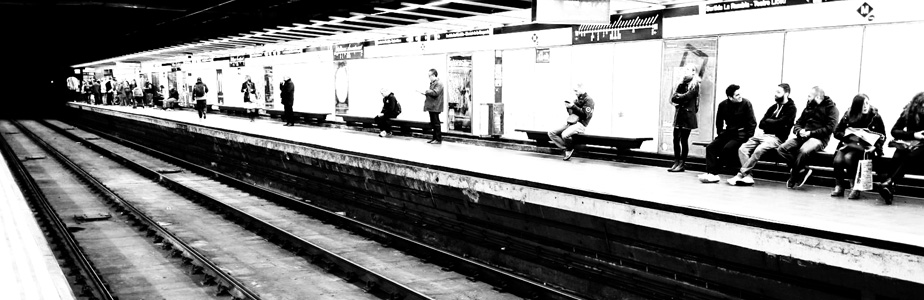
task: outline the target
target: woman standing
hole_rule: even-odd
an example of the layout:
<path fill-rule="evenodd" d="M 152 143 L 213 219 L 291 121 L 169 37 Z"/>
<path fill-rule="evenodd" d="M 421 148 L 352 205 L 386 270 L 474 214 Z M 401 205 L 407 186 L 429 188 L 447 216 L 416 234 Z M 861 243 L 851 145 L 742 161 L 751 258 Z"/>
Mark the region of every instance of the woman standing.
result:
<path fill-rule="evenodd" d="M 883 122 L 876 108 L 870 105 L 868 96 L 864 94 L 858 94 L 853 99 L 852 105 L 844 114 L 834 131 L 834 138 L 840 140 L 833 162 L 835 182 L 835 187 L 831 194 L 832 197 L 843 197 L 846 189 L 851 188 L 850 174 L 856 174 L 858 163 L 866 154 L 871 153 L 876 156 L 882 156 L 882 148 L 885 138 L 885 131 Z M 881 135 L 873 144 L 856 135 L 849 132 L 868 131 Z M 852 189 L 848 197 L 850 199 L 860 199 L 860 190 Z"/>
<path fill-rule="evenodd" d="M 894 196 L 894 185 L 895 181 L 902 179 L 907 171 L 909 165 L 920 165 L 924 160 L 924 147 L 920 147 L 924 141 L 924 92 L 916 94 L 908 105 L 906 105 L 903 112 L 894 125 L 891 130 L 892 136 L 895 140 L 888 145 L 897 148 L 891 161 L 892 165 L 892 169 L 887 178 L 882 184 L 879 192 L 886 204 L 892 204 L 892 200 Z"/>
<path fill-rule="evenodd" d="M 699 90 L 700 79 L 698 75 L 696 67 L 690 66 L 685 69 L 687 72 L 682 81 L 677 87 L 671 98 L 671 102 L 675 107 L 675 115 L 673 135 L 673 143 L 675 162 L 668 172 L 681 172 L 685 171 L 685 161 L 688 155 L 689 149 L 689 136 L 692 130 L 697 128 L 697 116 L 699 101 Z"/>

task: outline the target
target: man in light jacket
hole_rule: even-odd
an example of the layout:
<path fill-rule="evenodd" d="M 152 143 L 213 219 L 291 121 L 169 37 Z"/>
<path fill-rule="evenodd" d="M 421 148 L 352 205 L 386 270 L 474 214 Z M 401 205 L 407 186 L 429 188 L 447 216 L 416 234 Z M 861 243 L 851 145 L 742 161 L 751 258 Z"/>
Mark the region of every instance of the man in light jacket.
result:
<path fill-rule="evenodd" d="M 438 79 L 438 72 L 434 69 L 430 69 L 429 74 L 430 84 L 428 89 L 424 91 L 417 91 L 425 96 L 424 111 L 429 112 L 430 121 L 433 132 L 433 138 L 427 143 L 437 144 L 441 144 L 441 123 L 439 117 L 443 110 L 443 86 Z"/>

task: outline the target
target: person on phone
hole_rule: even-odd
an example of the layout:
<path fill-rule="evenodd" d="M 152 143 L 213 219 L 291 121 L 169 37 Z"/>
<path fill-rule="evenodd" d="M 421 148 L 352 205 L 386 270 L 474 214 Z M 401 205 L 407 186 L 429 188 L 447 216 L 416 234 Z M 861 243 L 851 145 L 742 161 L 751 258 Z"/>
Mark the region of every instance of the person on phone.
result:
<path fill-rule="evenodd" d="M 567 122 L 559 128 L 548 132 L 548 135 L 553 143 L 559 148 L 564 150 L 563 160 L 570 160 L 574 152 L 574 148 L 572 136 L 584 133 L 593 115 L 595 103 L 592 98 L 588 96 L 581 83 L 576 83 L 573 89 L 577 99 L 570 101 L 564 101 L 565 107 L 569 115 Z"/>
<path fill-rule="evenodd" d="M 697 116 L 699 101 L 700 79 L 697 68 L 693 66 L 689 66 L 683 70 L 686 70 L 682 81 L 676 88 L 671 97 L 671 102 L 675 107 L 675 116 L 673 126 L 674 128 L 673 133 L 674 163 L 669 172 L 685 172 L 685 161 L 687 158 L 689 150 L 689 137 L 693 129 L 698 128 Z"/>
<path fill-rule="evenodd" d="M 838 121 L 839 112 L 834 101 L 828 97 L 820 87 L 814 86 L 808 96 L 808 100 L 805 108 L 793 128 L 793 132 L 796 136 L 789 139 L 777 149 L 778 153 L 786 162 L 791 169 L 787 187 L 792 188 L 804 185 L 813 170 L 806 168 L 809 157 L 825 148 Z"/>
<path fill-rule="evenodd" d="M 885 131 L 884 124 L 876 108 L 870 105 L 868 96 L 864 94 L 858 94 L 853 99 L 852 104 L 844 114 L 834 131 L 834 138 L 840 141 L 837 147 L 833 163 L 835 186 L 831 194 L 832 197 L 843 197 L 846 189 L 851 188 L 851 181 L 847 178 L 852 178 L 852 174 L 856 174 L 859 160 L 863 159 L 865 153 L 872 153 L 877 156 L 882 156 L 882 146 L 885 140 Z M 879 134 L 883 137 L 871 145 L 856 135 L 848 133 L 848 129 L 855 130 L 866 130 Z M 848 197 L 850 199 L 859 199 L 861 192 L 853 188 Z"/>
<path fill-rule="evenodd" d="M 441 144 L 442 142 L 440 115 L 443 111 L 444 106 L 443 93 L 444 89 L 442 84 L 438 79 L 438 72 L 434 69 L 429 69 L 428 74 L 430 82 L 429 88 L 427 90 L 423 91 L 418 90 L 417 92 L 425 96 L 424 111 L 429 112 L 430 121 L 433 132 L 433 138 L 427 143 L 437 144 Z"/>
<path fill-rule="evenodd" d="M 732 83 L 725 91 L 727 99 L 720 102 L 716 111 L 715 123 L 717 135 L 713 141 L 706 147 L 706 173 L 700 175 L 699 180 L 704 183 L 718 183 L 721 179 L 718 174 L 723 165 L 728 166 L 738 164 L 737 153 L 741 145 L 753 136 L 757 125 L 752 105 L 750 101 L 742 97 L 740 93 L 740 86 Z"/>
<path fill-rule="evenodd" d="M 906 105 L 901 115 L 897 120 L 891 130 L 892 137 L 897 140 L 889 145 L 897 147 L 891 161 L 891 169 L 886 180 L 882 183 L 879 192 L 886 204 L 891 205 L 895 191 L 894 185 L 896 180 L 901 180 L 904 176 L 908 168 L 916 165 L 920 167 L 924 161 L 924 149 L 921 145 L 924 141 L 924 91 L 915 95 L 909 104 Z"/>

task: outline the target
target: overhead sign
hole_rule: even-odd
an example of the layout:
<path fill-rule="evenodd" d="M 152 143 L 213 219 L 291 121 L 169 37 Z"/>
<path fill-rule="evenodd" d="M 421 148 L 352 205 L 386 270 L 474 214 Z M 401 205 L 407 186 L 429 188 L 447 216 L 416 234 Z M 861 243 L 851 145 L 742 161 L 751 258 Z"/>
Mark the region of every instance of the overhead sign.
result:
<path fill-rule="evenodd" d="M 563 24 L 607 24 L 610 20 L 610 0 L 532 0 L 532 21 L 538 23 Z"/>
<path fill-rule="evenodd" d="M 427 35 L 410 36 L 400 37 L 378 40 L 374 41 L 374 45 L 384 45 L 405 43 L 451 39 L 493 35 L 493 29 L 489 28 L 480 29 L 461 31 Z"/>
<path fill-rule="evenodd" d="M 663 14 L 663 10 L 614 15 L 610 16 L 611 22 L 605 25 L 581 25 L 573 27 L 573 44 L 582 44 L 608 42 L 627 41 L 655 39 L 662 39 Z"/>
<path fill-rule="evenodd" d="M 244 67 L 245 65 L 245 60 L 247 56 L 241 55 L 239 56 L 233 56 L 229 57 L 229 67 Z"/>
<path fill-rule="evenodd" d="M 339 44 L 335 45 L 334 50 L 334 60 L 362 59 L 364 54 L 364 43 L 349 43 L 347 44 Z"/>
<path fill-rule="evenodd" d="M 708 4 L 706 6 L 706 14 L 726 12 L 774 7 L 798 5 L 805 4 L 810 4 L 814 2 L 811 0 L 741 0 L 743 1 L 724 2 L 720 3 Z"/>

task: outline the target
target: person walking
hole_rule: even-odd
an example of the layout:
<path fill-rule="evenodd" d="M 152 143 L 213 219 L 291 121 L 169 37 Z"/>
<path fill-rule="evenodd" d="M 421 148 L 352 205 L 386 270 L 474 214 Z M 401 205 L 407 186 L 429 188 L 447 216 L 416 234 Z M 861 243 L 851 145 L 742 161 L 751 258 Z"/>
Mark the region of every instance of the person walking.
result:
<path fill-rule="evenodd" d="M 294 126 L 294 116 L 293 112 L 294 96 L 294 91 L 295 87 L 294 84 L 289 76 L 284 76 L 283 78 L 284 80 L 280 87 L 281 101 L 284 107 L 284 113 L 283 117 L 286 122 L 283 126 Z"/>
<path fill-rule="evenodd" d="M 697 115 L 699 102 L 700 80 L 696 67 L 690 66 L 685 69 L 687 72 L 682 81 L 676 88 L 671 97 L 671 102 L 675 107 L 674 129 L 673 133 L 674 163 L 668 172 L 685 172 L 685 162 L 687 158 L 689 150 L 689 137 L 692 130 L 698 128 Z"/>
<path fill-rule="evenodd" d="M 197 81 L 193 89 L 193 96 L 196 101 L 195 107 L 198 113 L 200 119 L 206 119 L 207 115 L 207 106 L 206 96 L 208 92 L 208 88 L 202 81 L 201 77 L 196 79 Z"/>
<path fill-rule="evenodd" d="M 440 144 L 442 143 L 440 115 L 443 111 L 444 106 L 443 101 L 443 85 L 438 79 L 438 72 L 434 69 L 430 69 L 428 72 L 428 76 L 430 80 L 430 84 L 428 89 L 424 91 L 417 91 L 425 96 L 424 106 L 424 110 L 429 113 L 430 124 L 433 131 L 433 138 L 427 143 Z"/>

